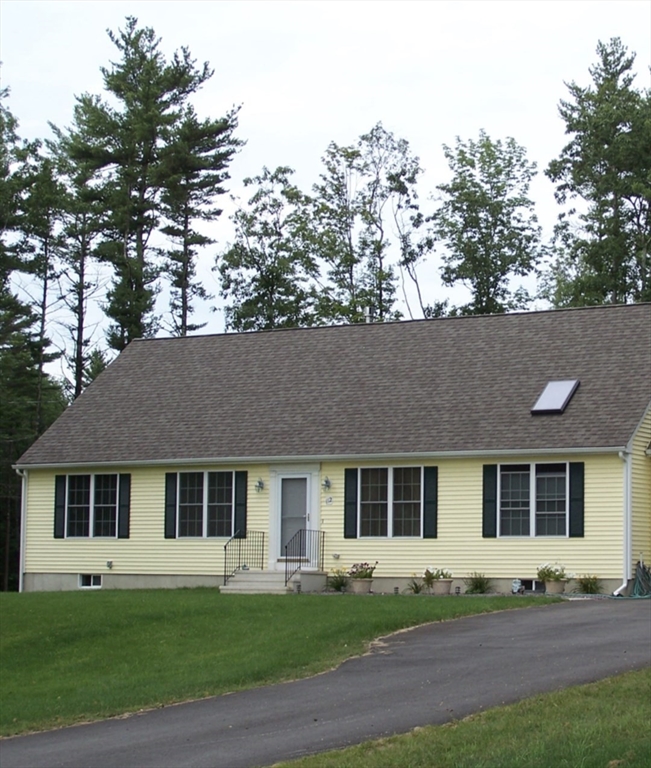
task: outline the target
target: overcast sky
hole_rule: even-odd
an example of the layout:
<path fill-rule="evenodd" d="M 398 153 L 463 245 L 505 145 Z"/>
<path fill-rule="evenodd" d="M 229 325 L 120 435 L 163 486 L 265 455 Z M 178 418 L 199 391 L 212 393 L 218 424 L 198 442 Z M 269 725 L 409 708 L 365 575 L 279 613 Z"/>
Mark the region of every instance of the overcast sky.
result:
<path fill-rule="evenodd" d="M 651 58 L 651 0 L 476 2 L 405 2 L 306 2 L 212 2 L 208 1 L 82 2 L 3 0 L 0 4 L 1 83 L 11 89 L 9 106 L 20 123 L 19 133 L 27 139 L 48 136 L 48 120 L 62 127 L 70 125 L 75 94 L 103 92 L 99 67 L 119 58 L 105 31 L 119 28 L 128 14 L 156 30 L 166 54 L 186 45 L 199 62 L 208 61 L 216 72 L 194 101 L 200 116 L 220 117 L 234 105 L 242 105 L 237 135 L 248 142 L 231 166 L 231 191 L 239 193 L 243 177 L 258 173 L 263 166 L 289 165 L 297 170 L 296 182 L 307 191 L 317 178 L 322 154 L 330 141 L 349 145 L 379 121 L 399 138 L 406 138 L 425 169 L 419 188 L 424 199 L 448 176 L 441 144 L 453 144 L 456 136 L 475 139 L 482 127 L 493 140 L 513 136 L 542 171 L 565 143 L 564 125 L 558 116 L 558 102 L 568 94 L 563 81 L 588 85 L 597 43 L 618 36 L 637 56 L 637 87 L 648 87 Z M 550 235 L 556 214 L 552 187 L 541 172 L 531 188 L 546 235 Z M 434 260 L 425 271 L 431 300 L 444 298 Z M 213 233 L 222 249 L 231 234 L 225 216 Z M 208 315 L 207 332 L 222 331 L 224 318 L 219 313 Z M 211 254 L 202 272 L 216 293 Z"/>

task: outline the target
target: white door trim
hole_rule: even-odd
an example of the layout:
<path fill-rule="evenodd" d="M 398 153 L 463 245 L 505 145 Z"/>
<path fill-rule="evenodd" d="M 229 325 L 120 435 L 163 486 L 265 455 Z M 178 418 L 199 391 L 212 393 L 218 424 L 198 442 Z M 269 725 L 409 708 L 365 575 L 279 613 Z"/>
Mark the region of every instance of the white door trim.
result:
<path fill-rule="evenodd" d="M 270 479 L 269 498 L 270 502 L 269 517 L 269 544 L 268 553 L 269 561 L 268 566 L 270 570 L 284 570 L 284 562 L 279 561 L 279 555 L 281 536 L 281 510 L 282 478 L 307 478 L 306 495 L 307 508 L 306 513 L 306 525 L 308 529 L 318 530 L 320 526 L 319 501 L 320 496 L 319 492 L 320 464 L 304 464 L 302 465 L 282 465 L 270 469 Z"/>

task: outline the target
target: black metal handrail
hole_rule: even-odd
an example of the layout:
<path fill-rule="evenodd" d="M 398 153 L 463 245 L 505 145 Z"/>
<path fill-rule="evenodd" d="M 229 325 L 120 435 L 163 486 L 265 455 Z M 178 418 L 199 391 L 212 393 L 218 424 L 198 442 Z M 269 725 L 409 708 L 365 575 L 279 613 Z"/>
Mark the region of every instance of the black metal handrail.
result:
<path fill-rule="evenodd" d="M 306 565 L 323 571 L 325 540 L 325 532 L 318 530 L 301 529 L 285 544 L 285 586 L 292 577 Z"/>
<path fill-rule="evenodd" d="M 265 562 L 265 532 L 248 530 L 242 534 L 239 530 L 224 546 L 224 585 L 239 570 L 258 569 L 263 570 Z"/>

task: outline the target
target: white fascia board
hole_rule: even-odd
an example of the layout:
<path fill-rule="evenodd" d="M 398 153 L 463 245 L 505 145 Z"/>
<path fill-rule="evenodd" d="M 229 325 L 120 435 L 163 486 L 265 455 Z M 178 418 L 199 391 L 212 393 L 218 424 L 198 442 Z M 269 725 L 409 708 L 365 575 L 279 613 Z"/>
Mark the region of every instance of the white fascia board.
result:
<path fill-rule="evenodd" d="M 166 466 L 170 467 L 212 465 L 287 464 L 306 463 L 311 462 L 412 460 L 430 460 L 464 458 L 493 458 L 541 455 L 616 454 L 626 449 L 625 445 L 584 448 L 576 447 L 505 449 L 499 450 L 445 451 L 434 452 L 330 454 L 308 455 L 271 455 L 232 457 L 208 457 L 185 459 L 160 459 L 129 461 L 130 460 L 100 462 L 96 461 L 37 464 L 24 464 L 14 465 L 14 469 L 73 469 L 83 467 L 141 467 Z"/>

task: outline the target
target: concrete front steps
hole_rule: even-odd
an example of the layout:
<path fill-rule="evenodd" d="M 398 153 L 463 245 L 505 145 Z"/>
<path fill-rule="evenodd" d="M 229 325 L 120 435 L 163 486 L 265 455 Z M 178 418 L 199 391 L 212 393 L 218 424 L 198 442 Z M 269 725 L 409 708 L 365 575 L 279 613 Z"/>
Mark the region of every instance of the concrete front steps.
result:
<path fill-rule="evenodd" d="M 240 570 L 232 577 L 228 581 L 226 585 L 220 587 L 220 592 L 231 594 L 286 594 L 294 591 L 294 587 L 291 582 L 286 588 L 284 572 L 266 571 Z"/>

